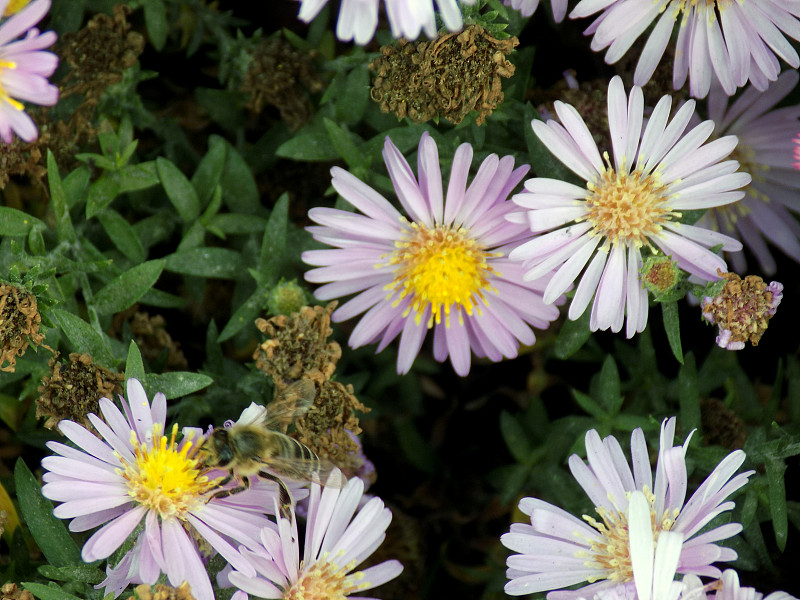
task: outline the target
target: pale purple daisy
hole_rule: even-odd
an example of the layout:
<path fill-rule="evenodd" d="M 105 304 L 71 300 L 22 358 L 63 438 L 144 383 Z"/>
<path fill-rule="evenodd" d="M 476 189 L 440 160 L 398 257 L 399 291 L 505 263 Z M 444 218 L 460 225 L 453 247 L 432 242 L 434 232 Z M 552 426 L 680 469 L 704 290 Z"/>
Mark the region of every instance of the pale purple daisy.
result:
<path fill-rule="evenodd" d="M 587 126 L 574 107 L 557 100 L 554 107 L 561 122 L 533 120 L 533 131 L 560 161 L 587 183 L 584 187 L 556 179 L 536 178 L 525 181 L 525 191 L 513 197 L 513 201 L 528 211 L 509 216 L 516 222 L 527 223 L 536 236 L 511 252 L 510 259 L 522 261 L 528 280 L 535 280 L 556 270 L 545 287 L 544 302 L 552 302 L 561 296 L 584 270 L 569 309 L 569 319 L 581 317 L 594 296 L 590 321 L 591 330 L 620 331 L 627 314 L 626 336 L 630 337 L 646 328 L 648 313 L 648 295 L 641 282 L 642 254 L 671 256 L 679 268 L 704 281 L 718 280 L 717 272 L 726 270 L 724 260 L 708 249 L 718 244 L 728 251 L 741 250 L 740 242 L 723 234 L 680 222 L 684 211 L 706 209 L 738 201 L 745 193 L 737 190 L 751 181 L 750 175 L 738 171 L 737 160 L 722 161 L 736 146 L 736 136 L 726 136 L 705 144 L 715 126 L 708 120 L 683 135 L 694 111 L 695 101 L 685 102 L 669 122 L 671 97 L 662 97 L 643 129 L 643 96 L 641 88 L 634 86 L 627 98 L 620 77 L 614 77 L 608 89 L 608 117 L 614 164 L 605 154 L 605 163 Z"/>
<path fill-rule="evenodd" d="M 526 226 L 506 221 L 505 216 L 517 207 L 506 199 L 528 172 L 527 164 L 514 169 L 514 157 L 491 155 L 484 160 L 468 188 L 467 181 L 473 153 L 470 144 L 459 145 L 453 160 L 448 188 L 444 199 L 437 145 L 426 131 L 419 140 L 418 182 L 406 160 L 387 136 L 383 156 L 400 203 L 410 217 L 410 222 L 384 197 L 342 168 L 331 169 L 333 188 L 363 214 L 327 208 L 313 208 L 308 216 L 323 227 L 308 227 L 315 239 L 337 248 L 304 252 L 302 258 L 306 263 L 320 267 L 306 272 L 307 281 L 326 284 L 314 293 L 321 301 L 358 293 L 333 313 L 333 321 L 343 321 L 366 311 L 349 338 L 352 348 L 377 342 L 379 352 L 400 334 L 397 372 L 408 372 L 430 328 L 434 330 L 433 350 L 436 360 L 443 361 L 449 356 L 456 372 L 466 376 L 470 367 L 470 351 L 494 361 L 517 356 L 519 343 L 531 345 L 536 341 L 531 326 L 544 328 L 559 315 L 557 309 L 542 302 L 541 294 L 548 279 L 525 283 L 521 265 L 507 258 L 508 251 L 526 235 Z"/>
<path fill-rule="evenodd" d="M 397 577 L 404 569 L 397 560 L 389 560 L 359 571 L 354 570 L 377 549 L 385 538 L 385 532 L 391 521 L 391 512 L 378 497 L 371 497 L 359 510 L 365 484 L 358 478 L 352 478 L 341 490 L 330 486 L 324 488 L 312 483 L 301 557 L 296 517 L 293 510 L 290 519 L 279 517 L 277 532 L 272 528 L 261 529 L 261 541 L 260 545 L 240 548 L 242 555 L 247 558 L 255 569 L 256 576 L 236 570 L 227 573 L 228 582 L 247 593 L 262 598 L 278 599 L 325 598 L 343 598 L 347 596 L 364 600 L 361 593 L 381 585 Z"/>
<path fill-rule="evenodd" d="M 793 166 L 793 154 L 796 147 L 794 139 L 800 123 L 800 105 L 773 108 L 795 89 L 798 79 L 797 71 L 785 71 L 764 93 L 751 86 L 729 107 L 728 98 L 719 88 L 712 88 L 708 101 L 708 116 L 716 124 L 715 135 L 734 134 L 738 139 L 738 144 L 732 156 L 740 162 L 741 169 L 752 176 L 752 182 L 744 189 L 745 197 L 738 203 L 709 209 L 697 225 L 720 231 L 743 242 L 754 254 L 762 271 L 767 275 L 776 273 L 776 263 L 769 250 L 767 242 L 775 245 L 796 262 L 800 262 L 800 224 L 790 211 L 800 212 L 800 173 Z M 748 271 L 744 253 L 736 252 L 728 256 L 735 272 L 743 273 Z"/>
<path fill-rule="evenodd" d="M 681 546 L 675 570 L 679 573 L 718 577 L 721 571 L 712 563 L 737 559 L 736 552 L 715 543 L 738 534 L 743 527 L 737 523 L 724 524 L 698 535 L 699 531 L 719 514 L 735 507 L 726 498 L 746 484 L 752 471 L 733 476 L 745 460 L 744 451 L 737 450 L 728 455 L 705 480 L 686 503 L 685 498 L 688 485 L 685 457 L 691 433 L 682 446 L 673 446 L 675 417 L 662 422 L 659 450 L 654 481 L 646 442 L 641 428 L 633 431 L 631 439 L 631 466 L 627 461 L 619 442 L 611 435 L 602 440 L 595 430 L 587 432 L 585 442 L 588 465 L 577 454 L 570 457 L 569 466 L 573 475 L 595 505 L 599 521 L 585 514 L 582 520 L 551 504 L 535 498 L 523 498 L 518 506 L 530 519 L 530 524 L 512 524 L 509 532 L 501 537 L 502 544 L 518 554 L 508 557 L 506 593 L 518 595 L 554 590 L 547 594 L 548 600 L 571 600 L 590 597 L 597 592 L 634 580 L 636 560 L 652 561 L 653 541 L 665 531 L 681 534 Z M 646 498 L 645 518 L 630 516 L 642 511 L 634 491 Z M 628 526 L 633 521 L 652 522 L 653 528 L 634 528 L 635 536 Z M 561 589 L 584 582 L 596 582 L 574 591 Z M 636 588 L 648 589 L 648 581 L 636 581 Z"/>
<path fill-rule="evenodd" d="M 540 0 L 504 0 L 505 5 L 510 6 L 521 13 L 525 17 L 529 17 L 535 12 L 538 7 Z M 565 17 L 567 9 L 567 0 L 550 0 L 553 15 L 555 22 L 560 23 Z"/>
<path fill-rule="evenodd" d="M 761 600 L 764 596 L 753 588 L 740 586 L 738 575 L 733 569 L 725 569 L 720 579 L 709 584 L 704 585 L 698 577 L 690 575 L 684 576 L 682 600 Z M 777 591 L 766 596 L 765 600 L 797 600 L 794 596 L 782 591 Z"/>
<path fill-rule="evenodd" d="M 435 37 L 437 32 L 434 0 L 384 0 L 386 11 L 392 34 L 396 38 L 415 40 L 423 30 L 429 38 Z M 343 41 L 354 41 L 361 45 L 367 44 L 372 38 L 378 25 L 378 11 L 381 0 L 342 0 L 336 28 L 337 38 Z M 463 18 L 457 0 L 436 0 L 438 12 L 446 28 L 451 31 L 459 31 L 463 25 Z M 301 5 L 298 17 L 306 23 L 314 19 L 328 0 L 299 0 Z M 477 0 L 458 0 L 461 4 L 474 5 Z"/>
<path fill-rule="evenodd" d="M 51 0 L 35 0 L 0 24 L 0 138 L 6 143 L 12 143 L 14 132 L 25 142 L 33 142 L 39 134 L 33 120 L 24 111 L 23 101 L 45 106 L 52 106 L 58 101 L 59 93 L 57 88 L 46 79 L 56 70 L 58 59 L 54 53 L 42 51 L 54 43 L 57 36 L 52 30 L 41 34 L 34 26 L 49 12 Z M 0 0 L 0 15 L 5 14 L 10 0 Z M 24 34 L 24 39 L 15 39 Z"/>
<path fill-rule="evenodd" d="M 203 471 L 197 452 L 202 439 L 199 430 L 186 428 L 182 440 L 177 441 L 177 423 L 165 434 L 166 400 L 163 393 L 156 394 L 151 405 L 141 384 L 135 379 L 127 379 L 127 400 L 121 397 L 122 412 L 107 397 L 99 400 L 104 421 L 92 413 L 87 417 L 102 439 L 76 423 L 62 419 L 58 428 L 78 449 L 56 442 L 46 444 L 58 455 L 44 458 L 43 496 L 62 503 L 53 510 L 57 517 L 70 520 L 70 531 L 84 531 L 101 526 L 84 544 L 81 557 L 87 562 L 109 558 L 144 521 L 133 548 L 114 568 L 109 565 L 107 580 L 100 585 L 117 596 L 130 583 L 155 583 L 161 572 L 165 573 L 173 587 L 188 581 L 193 596 L 199 600 L 213 600 L 214 596 L 204 562 L 210 551 L 217 552 L 238 569 L 251 574 L 255 573 L 235 547 L 239 544 L 256 544 L 259 529 L 271 523 L 263 512 L 275 502 L 275 487 L 258 486 L 223 499 L 210 497 L 225 472 L 219 470 L 213 478 Z"/>
<path fill-rule="evenodd" d="M 796 70 L 800 65 L 800 57 L 784 34 L 800 41 L 800 4 L 794 0 L 783 2 L 771 0 L 715 0 L 699 2 L 682 0 L 581 0 L 570 14 L 571 18 L 585 17 L 603 11 L 585 32 L 594 35 L 591 46 L 596 52 L 608 48 L 605 60 L 611 65 L 626 54 L 636 40 L 657 20 L 640 56 L 634 76 L 634 84 L 641 86 L 648 82 L 662 57 L 677 24 L 678 29 L 673 70 L 673 85 L 676 90 L 682 88 L 688 76 L 691 96 L 705 98 L 713 79 L 717 81 L 729 96 L 749 80 L 762 92 L 780 73 L 779 57 Z"/>

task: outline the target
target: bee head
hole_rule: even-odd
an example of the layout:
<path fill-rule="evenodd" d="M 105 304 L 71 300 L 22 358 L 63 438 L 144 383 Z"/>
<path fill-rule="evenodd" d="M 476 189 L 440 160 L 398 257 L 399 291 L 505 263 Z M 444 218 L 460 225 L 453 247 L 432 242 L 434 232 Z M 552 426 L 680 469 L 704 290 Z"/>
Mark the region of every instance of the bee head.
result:
<path fill-rule="evenodd" d="M 230 444 L 228 433 L 226 429 L 219 429 L 214 431 L 205 442 L 203 446 L 207 455 L 206 462 L 207 466 L 225 467 L 234 459 L 233 454 Z"/>

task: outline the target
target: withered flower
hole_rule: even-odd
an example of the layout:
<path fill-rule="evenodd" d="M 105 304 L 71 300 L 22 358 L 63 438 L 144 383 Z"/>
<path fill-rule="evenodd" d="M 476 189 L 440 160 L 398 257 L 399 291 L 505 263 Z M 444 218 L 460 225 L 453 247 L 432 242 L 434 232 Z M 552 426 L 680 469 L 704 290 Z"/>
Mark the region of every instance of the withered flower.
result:
<path fill-rule="evenodd" d="M 739 350 L 745 347 L 745 342 L 749 342 L 756 347 L 768 326 L 768 322 L 774 315 L 782 299 L 783 284 L 774 281 L 767 284 L 759 276 L 749 275 L 742 279 L 736 273 L 718 273 L 726 282 L 716 297 L 706 296 L 702 305 L 703 316 L 708 322 L 719 324 L 719 334 L 715 340 L 720 347 L 730 350 Z"/>
<path fill-rule="evenodd" d="M 7 582 L 0 589 L 1 594 L 2 592 L 2 600 L 34 600 L 34 596 L 27 590 L 22 589 L 15 583 L 11 582 Z"/>
<path fill-rule="evenodd" d="M 333 302 L 325 306 L 303 307 L 297 312 L 290 315 L 279 315 L 268 320 L 260 318 L 255 321 L 256 327 L 269 338 L 257 348 L 253 356 L 257 367 L 272 377 L 275 383 L 276 391 L 280 392 L 290 383 L 304 377 L 320 384 L 330 378 L 341 355 L 341 348 L 337 342 L 327 340 L 332 333 L 330 325 L 330 317 L 337 304 Z"/>
<path fill-rule="evenodd" d="M 516 36 L 501 40 L 492 37 L 481 25 L 471 25 L 461 32 L 443 34 L 431 41 L 411 43 L 401 39 L 397 45 L 388 45 L 381 48 L 382 56 L 370 63 L 370 69 L 377 74 L 371 92 L 372 99 L 380 104 L 382 112 L 393 112 L 400 118 L 408 117 L 415 122 L 425 122 L 439 115 L 458 125 L 473 110 L 479 111 L 476 122 L 479 126 L 503 100 L 501 77 L 508 78 L 514 74 L 515 67 L 505 58 L 519 42 Z"/>
<path fill-rule="evenodd" d="M 40 332 L 41 317 L 38 311 L 37 299 L 34 294 L 3 282 L 0 286 L 0 371 L 14 372 L 17 357 L 23 355 L 31 343 L 35 347 L 41 345 L 45 337 Z"/>
<path fill-rule="evenodd" d="M 145 584 L 138 585 L 134 589 L 134 594 L 126 598 L 126 600 L 194 600 L 189 584 L 184 582 L 176 588 L 161 584 L 157 584 L 152 586 Z"/>
<path fill-rule="evenodd" d="M 91 430 L 91 425 L 86 416 L 91 413 L 98 414 L 99 410 L 98 400 L 102 397 L 113 398 L 115 393 L 121 395 L 123 375 L 109 370 L 92 362 L 92 357 L 86 354 L 71 353 L 66 363 L 61 362 L 56 354 L 49 362 L 50 374 L 44 377 L 38 389 L 40 396 L 36 401 L 37 408 L 36 413 L 37 418 L 48 417 L 43 426 L 53 430 L 62 419 L 68 419 L 82 424 Z"/>

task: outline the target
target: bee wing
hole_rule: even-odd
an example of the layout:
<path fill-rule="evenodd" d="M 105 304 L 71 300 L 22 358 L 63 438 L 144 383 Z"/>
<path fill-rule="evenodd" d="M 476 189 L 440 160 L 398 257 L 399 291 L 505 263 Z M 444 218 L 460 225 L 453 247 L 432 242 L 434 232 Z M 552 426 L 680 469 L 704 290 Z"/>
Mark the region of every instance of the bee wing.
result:
<path fill-rule="evenodd" d="M 316 397 L 316 387 L 311 379 L 303 378 L 287 386 L 267 407 L 267 413 L 264 424 L 268 428 L 273 429 L 277 426 L 287 426 L 307 412 L 313 404 Z"/>
<path fill-rule="evenodd" d="M 277 450 L 273 455 L 260 460 L 265 470 L 279 477 L 283 477 L 294 480 L 315 482 L 321 485 L 341 488 L 346 483 L 346 479 L 335 465 L 326 460 L 320 459 L 315 453 L 302 443 L 286 435 L 275 432 L 271 432 Z"/>

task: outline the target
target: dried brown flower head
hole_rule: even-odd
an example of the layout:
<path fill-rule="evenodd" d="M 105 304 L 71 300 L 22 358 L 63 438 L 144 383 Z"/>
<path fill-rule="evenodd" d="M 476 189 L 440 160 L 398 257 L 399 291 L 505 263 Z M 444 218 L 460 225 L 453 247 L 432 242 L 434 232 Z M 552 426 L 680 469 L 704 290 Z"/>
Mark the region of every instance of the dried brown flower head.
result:
<path fill-rule="evenodd" d="M 774 281 L 767 285 L 759 276 L 749 275 L 743 281 L 736 273 L 724 273 L 717 271 L 726 283 L 715 297 L 705 297 L 702 306 L 703 316 L 706 320 L 719 325 L 719 334 L 716 341 L 720 347 L 731 350 L 741 350 L 747 341 L 756 347 L 768 326 L 768 322 L 774 315 L 782 299 L 783 284 Z"/>
<path fill-rule="evenodd" d="M 346 386 L 338 382 L 327 380 L 318 385 L 318 393 L 312 409 L 295 422 L 294 437 L 321 456 L 339 467 L 349 478 L 358 473 L 364 465 L 365 460 L 356 437 L 361 431 L 359 420 L 354 411 L 366 412 L 370 410 L 356 399 L 351 385 Z"/>
<path fill-rule="evenodd" d="M 257 348 L 253 356 L 257 367 L 272 377 L 275 383 L 276 391 L 280 392 L 290 383 L 305 377 L 319 384 L 330 378 L 341 355 L 341 349 L 338 343 L 327 339 L 333 333 L 330 324 L 330 316 L 336 306 L 336 301 L 325 306 L 302 307 L 299 311 L 288 316 L 279 315 L 268 320 L 259 318 L 255 321 L 256 327 L 269 338 Z"/>
<path fill-rule="evenodd" d="M 22 355 L 31 344 L 36 347 L 43 343 L 44 336 L 39 332 L 41 320 L 35 295 L 9 284 L 3 283 L 0 287 L 0 371 L 14 372 L 17 357 Z"/>
<path fill-rule="evenodd" d="M 313 56 L 297 50 L 281 37 L 262 41 L 253 51 L 250 63 L 240 90 L 249 96 L 245 106 L 255 114 L 260 114 L 266 105 L 275 106 L 280 112 L 281 117 L 293 132 L 311 119 L 313 110 L 307 94 L 320 91 L 323 86 L 321 79 L 314 69 L 312 61 Z"/>
<path fill-rule="evenodd" d="M 157 584 L 153 586 L 142 584 L 135 587 L 133 595 L 127 597 L 125 600 L 194 600 L 188 583 L 184 582 L 179 587 L 175 588 L 162 584 Z"/>
<path fill-rule="evenodd" d="M 726 406 L 724 402 L 716 398 L 704 398 L 700 400 L 701 414 L 701 421 L 705 443 L 720 445 L 730 450 L 739 449 L 743 447 L 748 437 L 744 421 L 734 412 Z"/>
<path fill-rule="evenodd" d="M 130 322 L 131 331 L 135 337 L 136 342 L 143 356 L 148 362 L 153 363 L 162 358 L 162 354 L 166 352 L 166 369 L 181 370 L 188 368 L 188 363 L 180 348 L 180 344 L 174 341 L 165 328 L 165 319 L 160 315 L 151 316 L 146 312 L 135 312 L 132 316 Z"/>
<path fill-rule="evenodd" d="M 501 77 L 510 78 L 516 68 L 505 58 L 519 42 L 516 37 L 500 40 L 493 38 L 481 25 L 470 25 L 461 32 L 443 34 L 433 40 L 413 43 L 401 40 L 396 44 L 381 47 L 382 55 L 368 66 L 377 74 L 371 92 L 372 99 L 379 103 L 383 112 L 394 112 L 399 118 L 408 117 L 415 122 L 427 121 L 439 115 L 456 124 L 461 122 L 470 111 L 478 110 L 477 124 L 481 125 L 503 99 Z"/>
<path fill-rule="evenodd" d="M 2 593 L 2 600 L 34 600 L 34 596 L 29 591 L 19 588 L 16 583 L 9 582 L 4 584 L 0 590 Z"/>
<path fill-rule="evenodd" d="M 98 400 L 102 397 L 113 398 L 114 393 L 121 394 L 123 376 L 93 363 L 91 356 L 85 354 L 71 353 L 65 364 L 55 355 L 49 362 L 51 371 L 49 375 L 44 377 L 42 383 L 38 388 L 40 396 L 36 401 L 37 409 L 36 414 L 37 418 L 48 417 L 43 426 L 52 429 L 63 419 L 69 419 L 92 429 L 87 417 L 89 413 L 98 413 L 99 407 Z"/>

